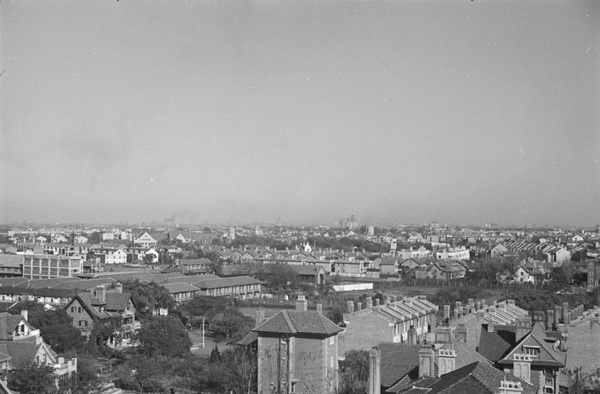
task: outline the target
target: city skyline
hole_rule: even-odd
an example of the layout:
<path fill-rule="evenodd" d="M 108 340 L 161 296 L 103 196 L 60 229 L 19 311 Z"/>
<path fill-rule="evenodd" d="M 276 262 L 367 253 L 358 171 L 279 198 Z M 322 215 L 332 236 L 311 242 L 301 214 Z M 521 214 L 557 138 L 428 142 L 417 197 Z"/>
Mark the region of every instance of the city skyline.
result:
<path fill-rule="evenodd" d="M 330 223 L 354 213 L 370 223 L 419 223 L 537 225 L 593 227 L 600 221 L 600 153 L 599 80 L 600 5 L 593 1 L 496 2 L 478 1 L 305 2 L 214 2 L 103 1 L 50 3 L 5 1 L 0 4 L 1 37 L 0 111 L 0 222 L 161 223 L 178 214 L 191 223 Z"/>

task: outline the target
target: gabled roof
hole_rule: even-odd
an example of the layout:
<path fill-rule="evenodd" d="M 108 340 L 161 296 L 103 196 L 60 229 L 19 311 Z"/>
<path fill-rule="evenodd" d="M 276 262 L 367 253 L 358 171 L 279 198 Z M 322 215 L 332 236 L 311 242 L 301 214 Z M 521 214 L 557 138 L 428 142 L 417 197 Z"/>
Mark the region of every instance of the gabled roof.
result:
<path fill-rule="evenodd" d="M 537 394 L 537 388 L 531 384 L 512 375 L 508 375 L 504 372 L 499 370 L 488 364 L 480 362 L 475 362 L 471 364 L 443 375 L 436 379 L 423 379 L 413 383 L 413 387 L 397 392 L 404 394 L 413 393 L 442 394 L 495 394 L 499 392 L 500 385 L 503 380 L 507 380 L 520 383 L 523 389 L 522 394 Z M 428 388 L 424 392 L 421 388 Z"/>
<path fill-rule="evenodd" d="M 21 315 L 13 315 L 3 311 L 0 315 L 0 340 L 12 340 L 12 334 L 15 330 L 20 321 L 23 319 Z"/>
<path fill-rule="evenodd" d="M 514 344 L 515 338 L 515 330 L 514 326 L 495 326 L 493 332 L 488 332 L 487 325 L 482 325 L 478 350 L 479 353 L 492 362 L 496 362 L 502 358 Z"/>
<path fill-rule="evenodd" d="M 171 294 L 187 292 L 196 292 L 201 290 L 197 287 L 193 286 L 190 284 L 182 282 L 177 282 L 179 283 L 173 283 L 163 284 L 162 286 L 166 288 Z"/>
<path fill-rule="evenodd" d="M 549 338 L 549 341 L 546 341 L 547 336 L 545 331 L 539 323 L 536 323 L 530 332 L 521 339 L 499 362 L 502 364 L 513 364 L 512 358 L 515 353 L 523 353 L 523 346 L 535 346 L 540 348 L 540 352 L 538 356 L 533 358 L 532 365 L 564 367 L 566 364 L 566 359 L 567 353 L 556 348 L 556 350 L 550 342 L 554 342 L 554 340 Z"/>
<path fill-rule="evenodd" d="M 416 345 L 384 342 L 377 345 L 381 352 L 381 360 L 380 373 L 381 385 L 384 387 L 390 387 L 396 385 L 402 379 L 408 375 L 410 381 L 418 380 L 419 351 L 422 345 Z"/>
<path fill-rule="evenodd" d="M 196 286 L 202 289 L 209 289 L 235 286 L 253 284 L 258 284 L 263 283 L 258 280 L 248 276 L 238 276 L 236 277 L 223 278 L 202 280 L 196 283 Z"/>
<path fill-rule="evenodd" d="M 273 333 L 294 335 L 299 334 L 316 334 L 330 336 L 342 331 L 343 329 L 321 314 L 317 312 L 307 311 L 282 311 L 272 317 L 251 331 L 259 333 Z"/>
<path fill-rule="evenodd" d="M 30 362 L 34 361 L 34 358 L 41 347 L 45 345 L 44 342 L 37 343 L 33 342 L 23 341 L 7 341 L 1 343 L 6 349 L 9 355 L 12 359 L 12 363 L 14 367 L 18 368 L 23 365 Z M 54 353 L 49 349 L 50 353 Z"/>

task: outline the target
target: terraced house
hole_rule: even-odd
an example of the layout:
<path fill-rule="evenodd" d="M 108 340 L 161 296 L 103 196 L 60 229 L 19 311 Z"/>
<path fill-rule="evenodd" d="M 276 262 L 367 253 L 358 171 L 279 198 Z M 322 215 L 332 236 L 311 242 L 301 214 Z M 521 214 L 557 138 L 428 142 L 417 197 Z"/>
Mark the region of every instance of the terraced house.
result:
<path fill-rule="evenodd" d="M 366 305 L 364 309 L 361 303 L 357 304 L 356 311 L 352 301 L 348 301 L 348 312 L 343 317 L 345 328 L 344 332 L 340 335 L 340 354 L 353 349 L 370 350 L 381 342 L 406 343 L 418 344 L 424 342 L 428 333 L 435 329 L 437 322 L 436 314 L 439 308 L 428 301 L 425 296 L 420 296 L 398 300 L 394 296 L 390 297 L 386 296 L 382 305 L 379 305 L 379 299 L 375 298 L 375 305 L 371 297 L 366 297 Z"/>
<path fill-rule="evenodd" d="M 200 289 L 199 295 L 216 296 L 225 296 L 243 299 L 261 297 L 261 283 L 260 281 L 249 276 L 240 276 L 236 277 L 209 279 L 195 283 L 194 286 Z"/>

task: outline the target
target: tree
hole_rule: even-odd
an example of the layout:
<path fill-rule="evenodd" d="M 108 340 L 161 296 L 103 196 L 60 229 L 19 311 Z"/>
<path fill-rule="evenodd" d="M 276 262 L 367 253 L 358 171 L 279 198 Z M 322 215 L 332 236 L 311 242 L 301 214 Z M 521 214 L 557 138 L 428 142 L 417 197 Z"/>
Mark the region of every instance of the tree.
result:
<path fill-rule="evenodd" d="M 288 292 L 289 290 L 297 288 L 299 280 L 297 274 L 290 266 L 286 265 L 273 264 L 268 266 L 264 271 L 260 272 L 258 276 L 260 280 L 264 281 L 274 292 Z"/>
<path fill-rule="evenodd" d="M 30 312 L 28 320 L 32 326 L 40 330 L 41 335 L 46 343 L 52 347 L 54 351 L 61 353 L 82 348 L 84 344 L 84 339 L 79 330 L 72 325 L 72 317 L 63 309 L 54 310 Z"/>
<path fill-rule="evenodd" d="M 158 316 L 149 318 L 137 333 L 136 338 L 139 342 L 139 350 L 143 353 L 149 356 L 162 355 L 173 357 L 183 357 L 189 355 L 192 344 L 187 331 L 180 320 L 175 317 L 169 316 Z"/>
<path fill-rule="evenodd" d="M 55 383 L 55 376 L 52 367 L 44 365 L 39 367 L 34 361 L 23 365 L 16 369 L 11 370 L 9 374 L 8 386 L 11 390 L 15 390 L 22 394 L 54 394 L 58 392 Z"/>
<path fill-rule="evenodd" d="M 345 354 L 345 359 L 341 364 L 340 369 L 338 394 L 364 394 L 367 392 L 369 373 L 369 355 L 368 351 L 362 350 L 351 350 Z"/>
<path fill-rule="evenodd" d="M 253 393 L 257 391 L 258 365 L 256 352 L 252 347 L 236 346 L 236 347 L 223 353 L 222 358 L 223 362 L 226 363 L 231 374 L 235 393 Z"/>
<path fill-rule="evenodd" d="M 152 317 L 155 310 L 161 309 L 173 310 L 176 306 L 176 302 L 166 288 L 154 282 L 140 282 L 139 279 L 125 281 L 123 284 L 123 290 L 131 294 L 131 298 L 136 308 L 136 314 L 142 319 Z"/>

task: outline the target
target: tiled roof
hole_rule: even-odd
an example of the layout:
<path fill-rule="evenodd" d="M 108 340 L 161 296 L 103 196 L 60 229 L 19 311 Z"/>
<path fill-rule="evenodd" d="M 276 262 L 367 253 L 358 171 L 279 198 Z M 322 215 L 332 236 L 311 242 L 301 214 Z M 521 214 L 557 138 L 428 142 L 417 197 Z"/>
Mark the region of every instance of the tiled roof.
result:
<path fill-rule="evenodd" d="M 12 363 L 14 367 L 18 368 L 23 365 L 30 362 L 34 361 L 34 358 L 43 343 L 36 344 L 35 342 L 19 341 L 7 341 L 0 343 L 5 346 L 9 356 L 12 358 Z"/>
<path fill-rule="evenodd" d="M 182 282 L 179 282 L 175 283 L 163 284 L 162 286 L 166 288 L 171 294 L 178 293 L 189 292 L 193 292 L 200 291 L 200 289 L 187 283 Z"/>
<path fill-rule="evenodd" d="M 296 274 L 308 276 L 309 275 L 316 275 L 324 270 L 321 266 L 313 265 L 288 265 Z"/>
<path fill-rule="evenodd" d="M 196 283 L 196 286 L 202 289 L 209 289 L 235 286 L 253 284 L 258 284 L 262 283 L 258 280 L 248 276 L 239 276 L 235 277 L 223 278 L 203 280 Z"/>
<path fill-rule="evenodd" d="M 482 325 L 481 330 L 478 352 L 487 359 L 493 362 L 496 362 L 502 358 L 511 347 L 515 340 L 515 336 L 514 327 L 499 326 L 495 326 L 493 332 L 487 332 L 487 325 Z"/>
<path fill-rule="evenodd" d="M 534 386 L 512 375 L 508 375 L 504 372 L 499 370 L 488 364 L 479 362 L 476 362 L 443 375 L 439 378 L 435 380 L 429 379 L 424 379 L 414 383 L 415 387 L 429 388 L 429 391 L 416 391 L 412 388 L 397 392 L 404 394 L 409 393 L 446 394 L 495 394 L 499 392 L 501 381 L 508 380 L 521 383 L 523 389 L 522 394 L 536 394 L 538 389 Z"/>
<path fill-rule="evenodd" d="M 16 328 L 18 324 L 22 319 L 21 315 L 13 315 L 3 311 L 0 315 L 0 340 L 12 340 L 12 334 Z"/>
<path fill-rule="evenodd" d="M 381 352 L 381 365 L 380 369 L 381 377 L 381 385 L 385 387 L 390 387 L 409 374 L 410 381 L 418 379 L 419 352 L 421 345 L 415 345 L 383 342 L 377 345 Z"/>
<path fill-rule="evenodd" d="M 295 311 L 282 311 L 275 315 L 265 322 L 252 330 L 259 333 L 277 333 L 294 335 L 297 334 L 319 334 L 329 336 L 344 330 L 321 314 L 316 312 L 308 311 L 301 312 Z"/>
<path fill-rule="evenodd" d="M 567 353 L 553 348 L 553 345 L 545 340 L 547 336 L 544 330 L 540 324 L 536 323 L 528 334 L 524 336 L 502 360 L 499 360 L 500 363 L 507 364 L 512 364 L 512 355 L 515 353 L 521 353 L 520 348 L 522 344 L 527 345 L 539 346 L 541 350 L 539 355 L 532 360 L 532 365 L 553 366 L 564 367 L 566 364 Z"/>

